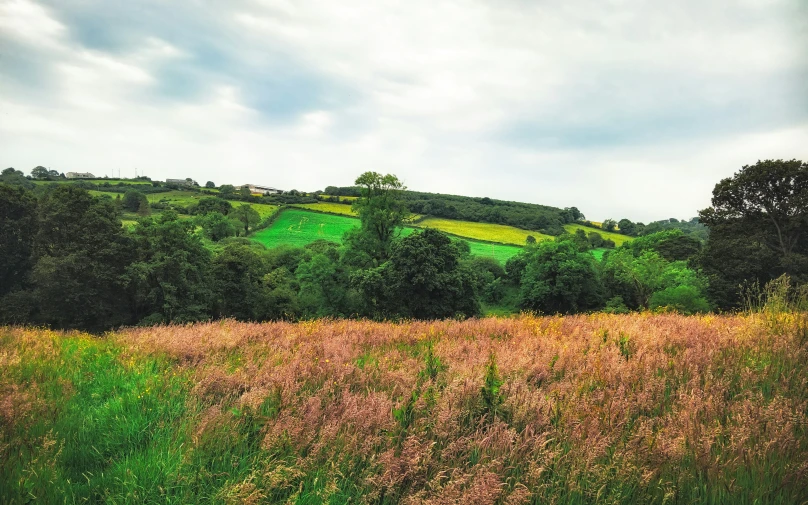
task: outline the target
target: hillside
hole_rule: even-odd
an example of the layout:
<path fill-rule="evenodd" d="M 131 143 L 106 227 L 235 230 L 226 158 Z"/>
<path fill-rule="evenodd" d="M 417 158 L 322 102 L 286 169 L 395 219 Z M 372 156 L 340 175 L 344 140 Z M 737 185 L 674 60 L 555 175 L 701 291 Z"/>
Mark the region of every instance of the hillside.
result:
<path fill-rule="evenodd" d="M 109 333 L 106 338 L 28 328 L 0 328 L 0 494 L 6 503 L 106 502 L 111 503 L 564 503 L 801 503 L 808 495 L 805 476 L 808 453 L 808 352 L 805 321 L 784 313 L 772 318 L 658 315 L 600 316 L 498 319 L 387 324 L 350 320 L 254 324 L 226 321 L 180 326 L 145 327 Z"/>

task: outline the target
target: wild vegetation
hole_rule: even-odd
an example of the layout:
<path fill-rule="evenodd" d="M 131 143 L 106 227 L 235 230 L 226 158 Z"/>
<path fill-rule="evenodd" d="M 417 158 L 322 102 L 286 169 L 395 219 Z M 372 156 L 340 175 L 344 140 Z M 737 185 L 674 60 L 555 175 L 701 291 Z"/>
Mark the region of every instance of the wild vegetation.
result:
<path fill-rule="evenodd" d="M 605 315 L 392 323 L 347 320 L 252 324 L 229 320 L 186 326 L 159 326 L 118 331 L 102 338 L 30 328 L 0 328 L 0 493 L 6 503 L 106 502 L 113 503 L 667 503 L 802 503 L 808 496 L 808 319 L 802 314 L 770 305 L 764 310 L 737 316 Z"/>

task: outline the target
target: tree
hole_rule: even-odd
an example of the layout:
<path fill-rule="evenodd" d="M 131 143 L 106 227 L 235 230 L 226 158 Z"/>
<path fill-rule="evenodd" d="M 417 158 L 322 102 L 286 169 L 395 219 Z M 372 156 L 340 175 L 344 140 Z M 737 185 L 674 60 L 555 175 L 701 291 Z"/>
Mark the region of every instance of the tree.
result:
<path fill-rule="evenodd" d="M 569 239 L 559 241 L 544 241 L 535 248 L 526 250 L 523 254 L 525 258 L 525 266 L 520 278 L 520 304 L 522 308 L 550 313 L 573 313 L 592 309 L 602 306 L 604 295 L 602 286 L 594 257 L 589 253 L 583 252 Z"/>
<path fill-rule="evenodd" d="M 139 221 L 133 233 L 136 243 L 137 258 L 127 269 L 123 277 L 131 294 L 135 319 L 146 324 L 154 324 L 166 322 L 187 322 L 209 318 L 212 297 L 210 273 L 211 254 L 194 232 L 195 225 L 187 220 L 180 220 L 175 211 L 165 211 L 156 219 L 147 219 Z"/>
<path fill-rule="evenodd" d="M 595 232 L 591 232 L 587 234 L 587 238 L 592 248 L 600 248 L 604 247 L 604 239 L 599 233 Z"/>
<path fill-rule="evenodd" d="M 710 233 L 708 242 L 698 261 L 709 277 L 711 297 L 721 308 L 731 308 L 739 303 L 738 286 L 745 282 L 759 281 L 762 285 L 784 273 L 799 282 L 808 281 L 808 164 L 798 160 L 766 160 L 745 166 L 731 177 L 721 180 L 713 189 L 712 206 L 699 212 L 699 221 L 708 226 Z"/>
<path fill-rule="evenodd" d="M 363 270 L 355 273 L 352 280 L 359 288 L 371 313 L 376 316 L 391 317 L 399 316 L 423 319 L 438 319 L 460 315 L 468 317 L 480 314 L 480 308 L 475 289 L 475 279 L 473 273 L 460 262 L 460 254 L 455 243 L 445 234 L 437 230 L 428 228 L 393 242 L 389 260 L 379 267 Z"/>
<path fill-rule="evenodd" d="M 805 236 L 808 232 L 808 165 L 798 160 L 768 160 L 745 166 L 731 178 L 727 178 L 718 183 L 713 191 L 712 206 L 700 212 L 700 220 L 710 227 L 737 220 L 754 229 L 760 228 L 763 233 L 759 235 L 769 249 L 775 251 L 780 258 L 783 270 L 789 274 L 804 273 L 800 270 L 805 267 Z"/>
<path fill-rule="evenodd" d="M 260 216 L 256 210 L 249 204 L 245 203 L 232 210 L 232 217 L 242 223 L 244 231 L 244 235 L 247 235 L 251 229 L 260 222 Z"/>
<path fill-rule="evenodd" d="M 627 235 L 632 236 L 636 236 L 637 232 L 637 226 L 633 222 L 629 220 L 624 218 L 619 221 L 617 225 L 621 233 Z"/>
<path fill-rule="evenodd" d="M 36 186 L 32 182 L 25 177 L 23 172 L 10 167 L 3 170 L 0 174 L 0 183 L 23 187 L 27 189 L 32 189 Z"/>
<path fill-rule="evenodd" d="M 212 189 L 216 187 L 214 182 L 210 181 L 207 181 L 205 185 L 206 188 Z"/>
<path fill-rule="evenodd" d="M 61 328 L 82 328 L 96 331 L 131 322 L 122 279 L 122 275 L 132 260 L 132 241 L 124 232 L 118 211 L 111 200 L 94 198 L 86 190 L 70 185 L 62 185 L 43 195 L 37 209 L 37 231 L 34 242 L 34 265 L 30 276 L 34 287 L 33 298 L 36 302 L 31 319 Z"/>
<path fill-rule="evenodd" d="M 22 284 L 31 268 L 32 264 L 32 258 L 33 242 L 37 227 L 36 212 L 36 200 L 31 192 L 23 188 L 0 184 L 0 244 L 0 297 Z"/>
<path fill-rule="evenodd" d="M 225 238 L 235 236 L 236 234 L 236 228 L 234 225 L 234 220 L 230 219 L 221 213 L 213 211 L 198 217 L 196 222 L 202 229 L 206 237 L 215 242 L 217 242 Z"/>
<path fill-rule="evenodd" d="M 531 235 L 527 235 L 526 240 L 527 241 L 525 241 L 527 245 L 533 245 L 537 242 L 535 237 Z"/>
<path fill-rule="evenodd" d="M 122 203 L 123 209 L 132 212 L 137 212 L 143 203 L 148 207 L 148 200 L 146 195 L 134 189 L 127 189 L 123 196 Z"/>
<path fill-rule="evenodd" d="M 270 272 L 267 262 L 261 250 L 251 245 L 229 244 L 213 259 L 212 270 L 216 316 L 225 317 L 231 317 L 241 320 L 261 321 L 268 318 L 271 312 L 271 289 L 264 281 L 264 276 Z"/>
<path fill-rule="evenodd" d="M 221 185 L 219 188 L 219 192 L 222 197 L 225 198 L 234 194 L 235 194 L 235 188 L 234 186 L 229 184 L 224 184 L 226 185 Z"/>
<path fill-rule="evenodd" d="M 48 172 L 49 172 L 47 168 L 42 166 L 38 166 L 31 170 L 31 176 L 36 179 L 44 179 L 48 178 Z"/>
<path fill-rule="evenodd" d="M 606 231 L 615 231 L 617 224 L 613 219 L 607 219 L 603 221 L 602 225 L 602 229 Z"/>
<path fill-rule="evenodd" d="M 202 215 L 212 212 L 217 212 L 226 216 L 232 211 L 232 204 L 226 200 L 216 197 L 205 197 L 200 199 L 196 206 L 191 209 L 191 214 Z"/>
<path fill-rule="evenodd" d="M 374 172 L 365 172 L 356 179 L 355 184 L 361 187 L 362 196 L 353 203 L 353 208 L 360 217 L 362 231 L 372 237 L 378 244 L 378 252 L 383 260 L 387 257 L 392 240 L 398 232 L 409 213 L 401 198 L 401 192 L 406 189 L 401 181 L 395 176 L 391 174 L 384 175 Z"/>

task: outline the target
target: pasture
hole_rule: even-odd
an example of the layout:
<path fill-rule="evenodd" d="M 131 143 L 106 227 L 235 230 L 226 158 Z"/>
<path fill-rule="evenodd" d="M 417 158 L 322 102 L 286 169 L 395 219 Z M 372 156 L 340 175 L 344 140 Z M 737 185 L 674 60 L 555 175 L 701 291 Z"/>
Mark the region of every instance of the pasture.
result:
<path fill-rule="evenodd" d="M 4 503 L 271 503 L 312 504 L 316 503 L 633 504 L 753 503 L 800 504 L 808 497 L 805 475 L 808 458 L 808 322 L 803 315 L 788 313 L 766 316 L 686 316 L 645 314 L 499 318 L 391 323 L 362 320 L 320 320 L 255 324 L 228 320 L 188 325 L 129 328 L 98 337 L 76 332 L 57 332 L 39 328 L 0 327 L 0 494 Z"/>

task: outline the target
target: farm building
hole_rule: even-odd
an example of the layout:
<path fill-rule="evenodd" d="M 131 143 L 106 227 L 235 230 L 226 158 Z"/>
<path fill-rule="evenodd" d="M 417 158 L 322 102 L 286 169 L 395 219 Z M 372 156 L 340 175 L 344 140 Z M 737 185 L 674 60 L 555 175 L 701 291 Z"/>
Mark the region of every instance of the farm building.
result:
<path fill-rule="evenodd" d="M 166 184 L 171 184 L 181 186 L 185 186 L 189 187 L 198 186 L 198 185 L 195 181 L 188 179 L 166 179 Z"/>
<path fill-rule="evenodd" d="M 251 184 L 246 184 L 241 187 L 247 187 L 251 193 L 262 194 L 266 195 L 267 194 L 280 194 L 284 191 L 275 188 L 257 185 Z"/>
<path fill-rule="evenodd" d="M 67 172 L 65 175 L 66 178 L 71 179 L 92 179 L 96 178 L 92 173 L 86 172 L 82 173 L 78 172 Z"/>

